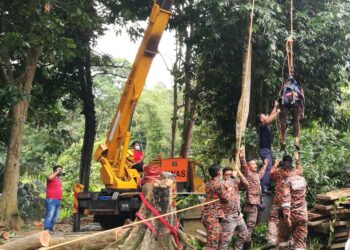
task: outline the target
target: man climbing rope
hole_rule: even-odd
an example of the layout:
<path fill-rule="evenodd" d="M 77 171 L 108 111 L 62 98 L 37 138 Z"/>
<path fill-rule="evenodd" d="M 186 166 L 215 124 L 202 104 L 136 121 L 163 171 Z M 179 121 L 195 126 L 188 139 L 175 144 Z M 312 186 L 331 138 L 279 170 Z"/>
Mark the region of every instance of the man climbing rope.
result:
<path fill-rule="evenodd" d="M 218 165 L 213 165 L 209 167 L 208 172 L 211 178 L 205 185 L 206 201 L 210 201 L 212 200 L 219 199 L 221 200 L 204 206 L 201 215 L 201 221 L 206 230 L 207 234 L 207 243 L 203 249 L 209 250 L 218 249 L 219 241 L 219 237 L 221 230 L 220 222 L 225 216 L 222 205 L 222 203 L 228 201 L 228 193 L 232 191 L 232 187 L 230 187 L 226 190 L 224 183 L 220 180 L 222 176 L 222 168 Z"/>
<path fill-rule="evenodd" d="M 290 77 L 282 86 L 280 95 L 279 99 L 280 108 L 281 110 L 279 114 L 281 134 L 281 151 L 284 151 L 286 146 L 286 139 L 287 119 L 287 115 L 290 111 L 292 115 L 293 132 L 295 149 L 300 150 L 300 119 L 303 115 L 304 109 L 304 93 L 302 88 L 301 88 L 293 77 Z"/>
<path fill-rule="evenodd" d="M 268 159 L 269 161 L 264 175 L 262 181 L 262 192 L 265 193 L 271 193 L 270 188 L 270 171 L 272 164 L 272 134 L 270 126 L 269 126 L 272 122 L 277 116 L 280 111 L 278 108 L 278 102 L 276 101 L 275 100 L 273 109 L 270 114 L 271 115 L 268 115 L 261 113 L 258 115 L 259 129 L 259 153 L 262 160 Z"/>
<path fill-rule="evenodd" d="M 297 174 L 292 163 L 285 161 L 282 165 L 281 175 L 284 180 L 281 187 L 282 193 L 281 204 L 279 209 L 281 217 L 279 218 L 278 237 L 278 250 L 286 250 L 290 249 L 290 236 L 292 241 L 294 249 L 302 250 L 306 250 L 307 224 L 307 204 L 305 199 L 307 184 L 305 178 Z"/>

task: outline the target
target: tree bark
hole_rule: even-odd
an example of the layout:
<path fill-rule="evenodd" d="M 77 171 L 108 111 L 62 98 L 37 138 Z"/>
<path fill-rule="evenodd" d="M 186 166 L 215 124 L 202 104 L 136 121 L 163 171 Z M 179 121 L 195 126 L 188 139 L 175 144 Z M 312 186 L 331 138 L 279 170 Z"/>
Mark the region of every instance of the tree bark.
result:
<path fill-rule="evenodd" d="M 29 102 L 29 98 L 32 87 L 32 84 L 38 60 L 44 46 L 27 49 L 26 66 L 23 78 L 21 79 L 18 90 L 21 95 L 21 99 L 11 108 L 11 117 L 12 123 L 10 129 L 10 135 L 8 144 L 4 175 L 2 200 L 0 204 L 0 225 L 13 229 L 19 229 L 23 222 L 22 221 L 19 215 L 17 201 L 17 193 L 20 174 L 20 150 L 23 138 L 23 130 L 26 119 Z"/>
<path fill-rule="evenodd" d="M 41 247 L 47 247 L 49 246 L 50 238 L 50 234 L 46 231 L 41 231 L 41 232 L 21 238 L 17 240 L 6 243 L 2 245 L 0 245 L 0 250 L 20 250 L 18 249 L 25 250 L 30 250 L 37 249 Z"/>
<path fill-rule="evenodd" d="M 93 89 L 93 83 L 91 73 L 91 57 L 90 38 L 82 38 L 84 46 L 84 50 L 83 57 L 78 60 L 78 70 L 81 93 L 81 95 L 83 102 L 83 114 L 85 118 L 85 124 L 83 145 L 81 150 L 80 171 L 79 182 L 84 185 L 84 192 L 87 192 L 89 189 L 89 184 L 91 168 L 92 157 L 93 149 L 96 133 L 96 117 L 94 100 Z"/>
<path fill-rule="evenodd" d="M 186 45 L 185 60 L 184 65 L 185 63 L 185 88 L 184 92 L 185 100 L 184 104 L 185 108 L 184 113 L 184 124 L 182 136 L 182 143 L 180 153 L 181 158 L 187 158 L 188 156 L 192 141 L 192 135 L 194 119 L 195 109 L 195 104 L 191 95 L 192 89 L 192 74 L 191 69 L 192 49 L 192 45 L 187 42 Z M 191 27 L 188 35 L 187 40 L 192 37 L 192 33 L 193 27 Z"/>
<path fill-rule="evenodd" d="M 158 220 L 148 221 L 154 228 L 157 235 L 155 235 L 143 224 L 135 225 L 126 237 L 122 237 L 118 240 L 107 247 L 103 250 L 145 250 L 151 249 L 168 250 L 173 250 L 178 249 L 173 236 L 167 228 Z M 169 179 L 159 180 L 152 183 L 145 184 L 142 189 L 142 191 L 145 197 L 160 214 L 165 214 L 175 210 L 176 208 L 173 198 L 176 189 L 173 181 Z M 189 237 L 179 229 L 178 231 L 179 239 L 182 245 L 187 247 L 187 249 L 194 249 L 194 247 L 189 244 Z M 143 204 L 138 212 L 145 218 L 150 218 L 156 216 Z M 174 214 L 163 218 L 172 226 L 174 226 L 177 220 L 176 214 L 175 216 Z"/>

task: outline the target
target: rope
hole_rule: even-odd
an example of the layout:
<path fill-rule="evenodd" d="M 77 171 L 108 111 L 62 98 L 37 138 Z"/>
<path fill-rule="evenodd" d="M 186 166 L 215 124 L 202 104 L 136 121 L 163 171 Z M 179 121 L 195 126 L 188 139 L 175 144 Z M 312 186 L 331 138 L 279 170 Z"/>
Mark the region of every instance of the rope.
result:
<path fill-rule="evenodd" d="M 293 6 L 294 8 L 293 0 L 291 0 L 290 3 L 290 34 L 286 42 L 286 49 L 288 64 L 288 69 L 289 77 L 292 77 L 294 73 L 294 61 L 293 42 L 293 37 L 294 33 L 293 24 Z"/>
<path fill-rule="evenodd" d="M 220 200 L 219 199 L 215 199 L 215 200 L 210 201 L 179 210 L 170 212 L 165 214 L 161 215 L 151 218 L 125 225 L 115 228 L 100 232 L 85 236 L 59 244 L 53 246 L 40 248 L 44 250 L 52 249 L 70 244 L 81 240 L 89 238 L 106 234 L 118 229 L 119 230 L 131 227 L 151 221 L 168 216 L 179 213 L 183 212 L 196 208 L 211 204 L 216 202 Z"/>
<path fill-rule="evenodd" d="M 249 29 L 247 45 L 248 47 L 247 53 L 246 60 L 243 66 L 243 70 L 242 75 L 243 75 L 242 88 L 242 92 L 239 103 L 236 121 L 236 148 L 235 169 L 238 170 L 238 163 L 239 161 L 237 152 L 241 148 L 243 135 L 245 132 L 248 118 L 250 101 L 251 83 L 251 64 L 252 44 L 253 22 L 254 18 L 255 0 L 251 0 L 251 7 Z"/>

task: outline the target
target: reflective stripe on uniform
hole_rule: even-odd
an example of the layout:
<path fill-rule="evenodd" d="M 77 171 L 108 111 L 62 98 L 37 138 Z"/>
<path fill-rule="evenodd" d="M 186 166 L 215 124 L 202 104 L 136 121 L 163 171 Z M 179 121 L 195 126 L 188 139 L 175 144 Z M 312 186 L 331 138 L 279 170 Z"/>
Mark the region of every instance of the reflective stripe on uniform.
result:
<path fill-rule="evenodd" d="M 296 248 L 293 250 L 307 250 L 304 248 Z"/>
<path fill-rule="evenodd" d="M 278 246 L 282 247 L 285 246 L 289 246 L 289 242 L 288 241 L 286 242 L 280 242 L 279 241 Z M 297 250 L 296 248 L 295 250 Z"/>
<path fill-rule="evenodd" d="M 282 203 L 281 206 L 283 208 L 289 207 L 292 205 L 289 203 Z"/>

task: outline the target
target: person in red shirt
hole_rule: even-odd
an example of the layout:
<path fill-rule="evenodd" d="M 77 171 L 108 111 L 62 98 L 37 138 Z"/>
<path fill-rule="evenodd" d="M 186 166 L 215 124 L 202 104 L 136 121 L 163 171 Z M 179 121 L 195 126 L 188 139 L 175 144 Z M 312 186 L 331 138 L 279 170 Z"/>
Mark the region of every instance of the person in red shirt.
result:
<path fill-rule="evenodd" d="M 46 198 L 45 203 L 46 213 L 44 223 L 44 230 L 48 230 L 51 234 L 53 232 L 53 228 L 56 221 L 58 217 L 61 201 L 63 196 L 62 187 L 62 182 L 60 178 L 62 174 L 62 166 L 56 165 L 58 166 L 53 167 L 53 173 L 49 174 L 47 178 L 47 183 Z"/>
<path fill-rule="evenodd" d="M 143 163 L 144 155 L 142 151 L 140 143 L 136 141 L 132 143 L 133 161 L 132 166 L 131 168 L 135 169 L 139 172 L 143 172 Z"/>

